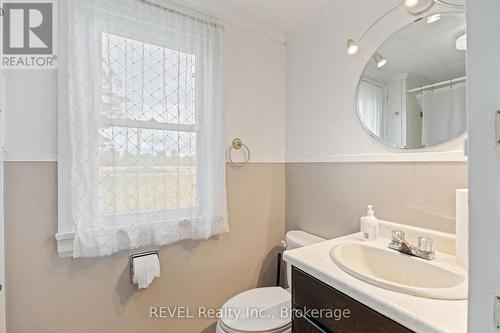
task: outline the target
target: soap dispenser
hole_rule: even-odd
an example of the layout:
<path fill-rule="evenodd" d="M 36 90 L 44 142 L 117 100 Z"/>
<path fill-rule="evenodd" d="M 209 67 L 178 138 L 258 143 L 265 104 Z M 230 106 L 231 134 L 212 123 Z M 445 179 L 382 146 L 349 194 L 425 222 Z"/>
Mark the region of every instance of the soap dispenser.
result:
<path fill-rule="evenodd" d="M 373 241 L 377 239 L 378 229 L 378 220 L 375 216 L 373 208 L 373 205 L 368 205 L 367 210 L 367 215 L 361 218 L 360 222 L 362 237 L 364 240 L 368 240 Z"/>

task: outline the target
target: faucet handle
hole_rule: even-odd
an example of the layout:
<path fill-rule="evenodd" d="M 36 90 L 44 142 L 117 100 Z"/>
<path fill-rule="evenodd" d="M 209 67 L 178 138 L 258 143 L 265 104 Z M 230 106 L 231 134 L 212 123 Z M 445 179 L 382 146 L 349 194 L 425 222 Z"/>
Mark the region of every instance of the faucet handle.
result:
<path fill-rule="evenodd" d="M 399 230 L 393 230 L 392 233 L 392 241 L 400 243 L 405 241 L 405 233 L 403 231 Z"/>
<path fill-rule="evenodd" d="M 431 253 L 433 250 L 433 241 L 431 238 L 427 237 L 419 236 L 417 239 L 417 248 L 419 252 L 424 253 Z"/>

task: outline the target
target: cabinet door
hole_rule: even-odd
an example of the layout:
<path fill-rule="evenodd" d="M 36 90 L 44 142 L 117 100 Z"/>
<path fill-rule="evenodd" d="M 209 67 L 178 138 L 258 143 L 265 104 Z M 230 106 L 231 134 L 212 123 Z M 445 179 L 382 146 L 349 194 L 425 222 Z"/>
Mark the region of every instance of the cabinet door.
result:
<path fill-rule="evenodd" d="M 318 325 L 304 317 L 296 317 L 294 316 L 292 320 L 292 332 L 305 333 L 328 333 L 330 332 L 324 330 L 318 326 Z"/>
<path fill-rule="evenodd" d="M 413 332 L 403 326 L 344 294 L 296 268 L 293 266 L 292 275 L 292 306 L 296 309 L 302 310 L 306 313 L 313 309 L 320 311 L 327 309 L 341 311 L 348 309 L 350 313 L 348 317 L 343 317 L 331 318 L 331 316 L 320 316 L 310 319 L 325 330 L 336 333 L 409 333 Z M 294 333 L 302 333 L 302 330 L 294 331 Z"/>

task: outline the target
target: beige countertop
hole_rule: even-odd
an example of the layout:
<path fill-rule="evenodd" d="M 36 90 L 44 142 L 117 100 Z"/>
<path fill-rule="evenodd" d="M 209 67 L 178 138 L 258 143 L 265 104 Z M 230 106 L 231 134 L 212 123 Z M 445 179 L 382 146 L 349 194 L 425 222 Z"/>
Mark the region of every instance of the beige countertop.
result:
<path fill-rule="evenodd" d="M 358 233 L 284 252 L 284 260 L 296 267 L 391 319 L 416 332 L 423 333 L 467 333 L 467 300 L 441 300 L 418 297 L 392 291 L 374 286 L 358 279 L 345 272 L 330 259 L 330 252 L 332 248 L 344 243 L 360 240 L 360 234 Z M 454 258 L 444 254 L 437 253 L 438 259 L 447 260 Z M 388 244 L 390 239 L 380 238 L 375 242 Z"/>

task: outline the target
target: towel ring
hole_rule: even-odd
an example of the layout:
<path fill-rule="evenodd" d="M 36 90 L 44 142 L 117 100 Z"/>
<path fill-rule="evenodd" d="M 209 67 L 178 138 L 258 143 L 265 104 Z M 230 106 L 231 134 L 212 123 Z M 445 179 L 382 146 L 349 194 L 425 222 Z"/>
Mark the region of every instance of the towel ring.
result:
<path fill-rule="evenodd" d="M 251 155 L 250 151 L 247 145 L 244 144 L 240 138 L 234 138 L 232 142 L 231 146 L 228 151 L 227 155 L 230 165 L 236 168 L 239 168 L 249 162 Z M 232 154 L 234 150 L 242 150 L 240 149 L 244 148 L 245 160 L 242 162 L 235 162 L 233 159 Z"/>

